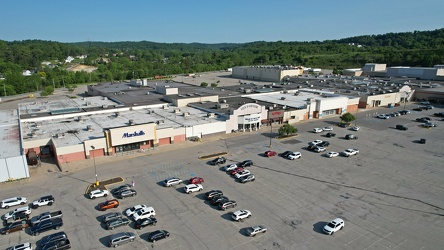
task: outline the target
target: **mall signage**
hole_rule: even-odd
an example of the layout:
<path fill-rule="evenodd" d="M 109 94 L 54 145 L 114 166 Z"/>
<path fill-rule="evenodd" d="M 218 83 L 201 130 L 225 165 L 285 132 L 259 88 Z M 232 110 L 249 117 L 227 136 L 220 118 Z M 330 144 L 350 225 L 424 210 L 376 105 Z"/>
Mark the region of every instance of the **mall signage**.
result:
<path fill-rule="evenodd" d="M 142 130 L 138 131 L 140 132 L 135 131 L 132 133 L 127 133 L 129 132 L 123 133 L 122 139 L 123 138 L 129 138 L 134 137 L 141 136 L 145 135 L 145 132 Z"/>

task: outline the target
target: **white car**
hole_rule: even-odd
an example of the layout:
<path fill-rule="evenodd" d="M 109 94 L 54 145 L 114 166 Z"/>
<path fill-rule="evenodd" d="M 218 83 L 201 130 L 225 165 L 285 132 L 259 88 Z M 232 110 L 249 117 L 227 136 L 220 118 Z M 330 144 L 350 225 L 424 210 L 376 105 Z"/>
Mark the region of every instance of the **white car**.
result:
<path fill-rule="evenodd" d="M 318 146 L 314 148 L 314 151 L 318 153 L 326 151 L 326 149 L 327 148 Z"/>
<path fill-rule="evenodd" d="M 389 115 L 381 114 L 377 115 L 377 118 L 384 119 L 388 119 L 391 117 Z"/>
<path fill-rule="evenodd" d="M 28 243 L 24 243 L 16 245 L 6 248 L 6 250 L 32 250 L 32 246 L 31 243 L 27 242 Z"/>
<path fill-rule="evenodd" d="M 146 207 L 139 210 L 135 213 L 132 216 L 135 222 L 141 219 L 150 218 L 156 215 L 156 213 L 153 207 Z"/>
<path fill-rule="evenodd" d="M 288 156 L 287 158 L 291 160 L 293 160 L 301 158 L 301 153 L 299 152 L 293 152 L 293 154 L 288 155 Z"/>
<path fill-rule="evenodd" d="M 251 174 L 249 170 L 244 170 L 240 172 L 235 174 L 235 178 L 238 179 L 240 178 L 248 175 Z"/>
<path fill-rule="evenodd" d="M 343 229 L 345 225 L 343 220 L 339 218 L 336 218 L 330 222 L 323 228 L 323 232 L 329 235 L 333 235 L 336 232 Z"/>
<path fill-rule="evenodd" d="M 225 165 L 224 169 L 226 172 L 229 171 L 233 170 L 238 167 L 237 166 L 236 164 L 230 164 L 226 166 Z"/>
<path fill-rule="evenodd" d="M 147 208 L 147 206 L 143 204 L 144 205 L 137 205 L 133 207 L 126 210 L 125 213 L 127 216 L 131 216 L 138 211 L 142 209 Z"/>
<path fill-rule="evenodd" d="M 328 127 L 324 127 L 323 130 L 324 131 L 333 131 L 333 127 L 331 126 L 326 126 Z"/>
<path fill-rule="evenodd" d="M 168 179 L 164 180 L 164 185 L 167 187 L 171 187 L 171 186 L 180 184 L 184 181 L 180 179 L 175 177 L 170 177 L 172 178 L 166 178 Z"/>
<path fill-rule="evenodd" d="M 239 210 L 232 213 L 232 219 L 236 221 L 242 221 L 243 219 L 251 217 L 252 214 L 251 213 L 249 210 Z"/>
<path fill-rule="evenodd" d="M 421 124 L 421 126 L 430 128 L 431 127 L 436 127 L 436 124 L 429 122 Z"/>
<path fill-rule="evenodd" d="M 419 103 L 422 105 L 430 105 L 430 102 L 426 101 L 423 101 Z"/>
<path fill-rule="evenodd" d="M 340 154 L 337 152 L 328 152 L 326 155 L 326 157 L 331 158 L 336 157 Z"/>
<path fill-rule="evenodd" d="M 321 128 L 314 128 L 313 131 L 315 133 L 319 133 L 323 132 L 323 129 Z"/>
<path fill-rule="evenodd" d="M 199 191 L 203 190 L 203 186 L 200 184 L 189 184 L 184 187 L 185 192 L 188 194 Z"/>
<path fill-rule="evenodd" d="M 315 145 L 319 144 L 323 142 L 322 140 L 314 140 L 316 141 L 309 142 L 308 145 Z"/>
<path fill-rule="evenodd" d="M 352 127 L 352 130 L 355 131 L 359 131 L 360 129 L 360 127 L 359 126 L 356 126 Z"/>
<path fill-rule="evenodd" d="M 264 226 L 258 225 L 259 226 L 254 226 L 247 229 L 247 232 L 248 236 L 254 237 L 257 234 L 261 233 L 265 233 L 267 230 Z"/>
<path fill-rule="evenodd" d="M 343 155 L 347 157 L 354 155 L 357 155 L 359 152 L 359 150 L 355 149 L 346 149 L 346 150 L 342 152 L 342 156 Z"/>
<path fill-rule="evenodd" d="M 89 193 L 89 197 L 90 199 L 94 199 L 100 197 L 105 197 L 109 195 L 109 191 L 107 190 L 102 190 L 96 189 L 98 190 L 94 190 Z"/>
<path fill-rule="evenodd" d="M 0 207 L 2 208 L 6 208 L 6 209 L 12 206 L 21 205 L 23 205 L 27 203 L 27 198 L 23 197 L 15 197 L 11 198 L 5 199 L 0 202 Z"/>
<path fill-rule="evenodd" d="M 20 213 L 31 214 L 31 208 L 30 208 L 26 206 L 27 207 L 23 207 L 17 208 L 5 214 L 3 219 L 6 220 L 7 220 L 13 217 L 15 215 L 13 214 Z"/>

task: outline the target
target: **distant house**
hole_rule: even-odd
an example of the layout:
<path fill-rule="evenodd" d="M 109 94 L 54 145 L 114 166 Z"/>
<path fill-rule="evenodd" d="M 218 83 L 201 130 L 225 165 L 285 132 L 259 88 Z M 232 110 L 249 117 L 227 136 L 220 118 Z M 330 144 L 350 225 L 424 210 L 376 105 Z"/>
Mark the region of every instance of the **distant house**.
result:
<path fill-rule="evenodd" d="M 43 61 L 45 62 L 41 62 L 41 65 L 48 66 L 52 63 L 48 61 Z"/>
<path fill-rule="evenodd" d="M 69 56 L 65 59 L 65 63 L 70 63 L 75 59 L 73 57 Z"/>
<path fill-rule="evenodd" d="M 23 76 L 31 76 L 32 74 L 33 73 L 29 70 L 24 70 L 22 73 Z"/>
<path fill-rule="evenodd" d="M 87 55 L 81 55 L 76 57 L 79 59 L 83 59 L 87 58 Z"/>

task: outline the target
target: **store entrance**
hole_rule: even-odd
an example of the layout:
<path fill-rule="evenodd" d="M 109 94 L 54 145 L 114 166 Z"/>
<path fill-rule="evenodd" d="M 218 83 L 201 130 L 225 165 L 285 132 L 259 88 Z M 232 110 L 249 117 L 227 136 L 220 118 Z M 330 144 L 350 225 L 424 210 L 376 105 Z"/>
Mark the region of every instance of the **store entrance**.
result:
<path fill-rule="evenodd" d="M 140 149 L 140 146 L 143 145 L 141 142 L 137 142 L 137 143 L 128 144 L 124 145 L 120 145 L 115 147 L 115 151 L 116 153 L 120 152 L 124 152 L 129 151 L 136 150 Z"/>

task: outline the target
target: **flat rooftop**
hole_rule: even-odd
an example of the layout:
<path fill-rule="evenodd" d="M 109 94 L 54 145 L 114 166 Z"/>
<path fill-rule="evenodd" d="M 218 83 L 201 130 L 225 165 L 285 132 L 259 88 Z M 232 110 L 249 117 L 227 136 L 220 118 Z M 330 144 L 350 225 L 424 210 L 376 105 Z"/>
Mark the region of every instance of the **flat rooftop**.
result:
<path fill-rule="evenodd" d="M 21 149 L 20 140 L 19 124 L 17 110 L 0 110 L 0 137 L 2 142 L 2 146 L 0 148 L 0 158 L 5 158 L 17 156 L 20 156 Z"/>

